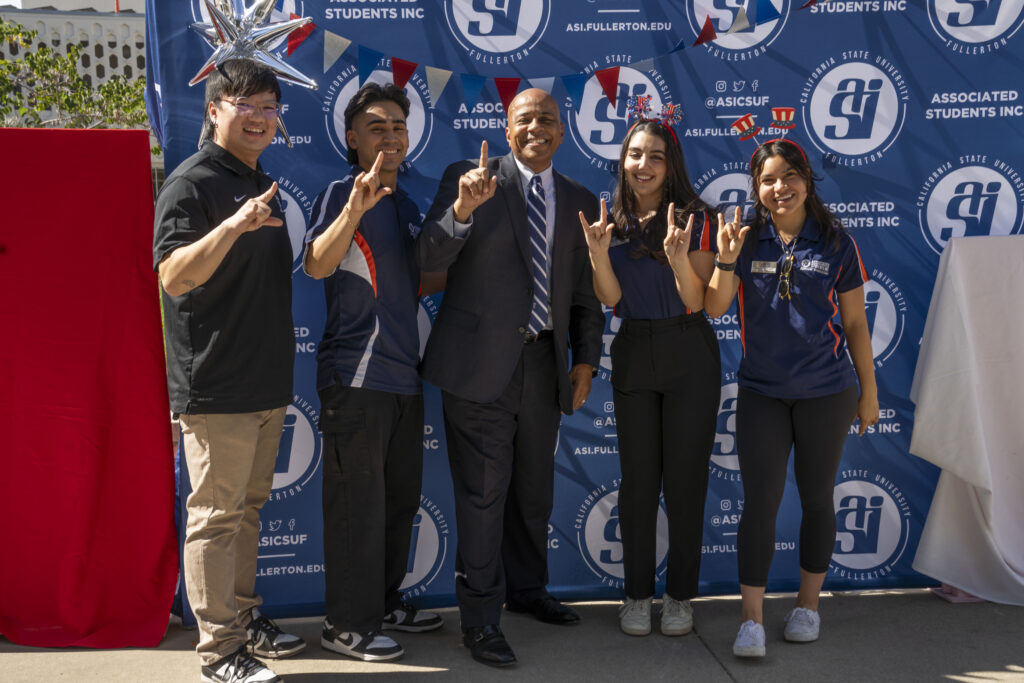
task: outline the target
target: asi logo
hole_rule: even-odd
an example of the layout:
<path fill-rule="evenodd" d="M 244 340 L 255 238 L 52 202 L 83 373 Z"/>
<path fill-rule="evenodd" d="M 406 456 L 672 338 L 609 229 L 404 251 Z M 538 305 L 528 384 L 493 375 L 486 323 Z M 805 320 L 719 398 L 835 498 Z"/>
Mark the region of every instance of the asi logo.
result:
<path fill-rule="evenodd" d="M 348 148 L 346 143 L 344 113 L 346 106 L 359 87 L 359 80 L 356 66 L 348 66 L 334 78 L 326 90 L 328 94 L 323 105 L 323 110 L 326 114 L 326 125 L 329 138 L 336 152 L 343 160 L 347 159 Z M 432 133 L 433 117 L 425 105 L 429 101 L 429 87 L 423 77 L 417 72 L 410 78 L 404 90 L 410 102 L 410 110 L 407 120 L 409 144 L 403 167 L 414 161 L 425 149 Z M 392 82 L 392 75 L 389 68 L 374 70 L 366 81 L 383 84 Z"/>
<path fill-rule="evenodd" d="M 809 138 L 822 153 L 827 164 L 843 166 L 860 166 L 877 161 L 899 136 L 905 122 L 909 90 L 903 76 L 889 60 L 883 57 L 871 57 L 867 51 L 844 52 L 840 62 L 831 56 L 814 69 L 801 94 L 802 118 Z"/>
<path fill-rule="evenodd" d="M 603 337 L 602 352 L 598 372 L 599 378 L 604 381 L 610 382 L 612 366 L 611 355 L 611 346 L 621 325 L 622 320 L 614 315 L 614 309 L 602 306 L 606 316 L 606 325 Z"/>
<path fill-rule="evenodd" d="M 751 180 L 748 172 L 730 172 L 723 174 L 712 173 L 713 179 L 705 179 L 710 173 L 705 173 L 694 183 L 694 187 L 707 204 L 721 212 L 726 219 L 731 221 L 734 217 L 736 208 L 740 207 L 744 220 L 751 220 L 754 215 L 754 199 L 751 193 Z M 747 163 L 731 162 L 727 166 L 741 165 L 747 167 Z"/>
<path fill-rule="evenodd" d="M 837 534 L 829 571 L 835 576 L 852 580 L 874 580 L 891 574 L 894 566 L 905 552 L 910 536 L 910 506 L 905 496 L 896 484 L 880 474 L 871 475 L 867 470 L 848 470 L 840 474 L 840 482 L 834 489 Z"/>
<path fill-rule="evenodd" d="M 278 191 L 277 196 L 284 214 L 293 256 L 293 273 L 302 269 L 302 256 L 304 249 L 304 240 L 308 225 L 308 220 L 312 207 L 312 200 L 301 188 L 284 176 L 278 178 Z"/>
<path fill-rule="evenodd" d="M 710 460 L 710 472 L 715 478 L 730 481 L 741 481 L 740 470 L 737 452 L 736 439 L 736 410 L 738 391 L 738 383 L 732 382 L 722 386 L 718 414 L 715 439 Z"/>
<path fill-rule="evenodd" d="M 275 466 L 271 495 L 270 500 L 280 500 L 294 496 L 302 491 L 319 468 L 321 456 L 322 443 L 315 426 L 319 414 L 311 403 L 296 395 L 293 404 L 288 406 L 285 418 Z"/>
<path fill-rule="evenodd" d="M 930 247 L 940 255 L 951 237 L 1021 234 L 1024 221 L 1024 178 L 1014 169 L 1004 162 L 997 160 L 989 165 L 971 164 L 953 168 L 951 163 L 945 163 L 929 176 L 918 197 L 919 221 L 923 236 Z M 987 161 L 986 155 L 971 155 L 970 160 Z"/>
<path fill-rule="evenodd" d="M 875 268 L 871 273 L 871 278 L 864 286 L 865 306 L 872 346 L 873 355 L 876 367 L 881 367 L 895 351 L 901 340 L 904 329 L 907 307 L 905 298 L 901 290 L 891 278 Z"/>
<path fill-rule="evenodd" d="M 612 106 L 596 76 L 592 75 L 586 82 L 578 112 L 573 111 L 571 100 L 567 102 L 569 132 L 580 151 L 589 159 L 591 166 L 612 172 L 617 170 L 621 143 L 628 129 L 627 114 L 627 99 L 632 96 L 645 95 L 653 97 L 650 103 L 651 111 L 660 111 L 662 105 L 673 101 L 666 82 L 659 72 L 652 70 L 646 74 L 626 66 L 620 66 L 616 105 Z"/>
<path fill-rule="evenodd" d="M 550 0 L 445 0 L 444 5 L 446 18 L 450 29 L 456 39 L 467 51 L 471 57 L 481 62 L 491 64 L 505 64 L 525 58 L 543 35 L 549 22 L 551 9 Z"/>
<path fill-rule="evenodd" d="M 438 506 L 425 496 L 421 496 L 421 505 L 414 517 L 413 522 L 410 551 L 407 568 L 407 573 L 400 587 L 410 597 L 416 597 L 424 594 L 440 572 L 446 558 L 449 529 L 445 516 Z"/>
<path fill-rule="evenodd" d="M 419 352 L 420 358 L 422 358 L 429 335 L 432 328 L 433 322 L 436 318 L 439 308 L 438 304 L 435 298 L 430 296 L 425 296 L 420 299 L 420 304 L 417 315 L 417 323 L 419 339 Z"/>
<path fill-rule="evenodd" d="M 272 12 L 269 20 L 271 23 L 292 20 L 293 15 L 298 17 L 305 16 L 303 0 L 278 0 Z M 205 0 L 192 0 L 191 5 L 193 20 L 197 22 L 210 24 L 211 20 L 207 9 Z M 275 49 L 283 44 L 287 40 L 287 36 L 283 35 L 278 39 L 268 44 L 269 51 Z M 215 0 L 214 4 L 227 14 L 230 14 L 227 8 L 230 3 L 223 0 Z"/>
<path fill-rule="evenodd" d="M 928 0 L 928 14 L 933 29 L 952 51 L 962 54 L 982 54 L 994 51 L 1006 46 L 1008 41 L 1024 24 L 1024 6 L 1017 0 Z"/>
<path fill-rule="evenodd" d="M 706 50 L 714 56 L 727 61 L 747 60 L 764 54 L 767 48 L 781 33 L 791 9 L 791 0 L 694 0 L 689 6 L 687 17 L 695 36 L 700 34 L 706 18 L 710 18 L 717 37 L 712 41 L 705 44 Z M 739 20 L 743 27 L 730 31 Z M 743 25 L 742 20 L 744 15 L 747 21 Z"/>
<path fill-rule="evenodd" d="M 602 485 L 587 496 L 577 510 L 575 526 L 577 533 L 577 544 L 586 565 L 600 580 L 603 585 L 618 589 L 624 588 L 623 552 L 618 507 L 618 489 Z M 662 577 L 667 567 L 668 535 L 668 521 L 663 505 L 659 505 L 657 523 L 656 550 L 656 578 Z M 617 487 L 619 482 L 615 480 L 610 486 Z"/>

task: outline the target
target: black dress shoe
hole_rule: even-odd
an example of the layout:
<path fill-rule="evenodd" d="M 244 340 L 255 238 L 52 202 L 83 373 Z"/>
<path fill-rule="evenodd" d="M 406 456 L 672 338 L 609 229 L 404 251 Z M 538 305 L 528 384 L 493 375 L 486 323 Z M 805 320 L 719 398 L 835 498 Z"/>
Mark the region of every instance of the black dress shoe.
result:
<path fill-rule="evenodd" d="M 513 651 L 505 639 L 500 629 L 497 625 L 490 624 L 482 627 L 472 627 L 464 629 L 464 645 L 470 649 L 472 657 L 478 661 L 491 666 L 508 666 L 516 663 L 517 659 Z"/>
<path fill-rule="evenodd" d="M 522 602 L 514 600 L 509 600 L 506 605 L 507 609 L 513 612 L 530 614 L 542 622 L 559 625 L 570 625 L 578 623 L 580 619 L 579 615 L 571 608 L 550 595 L 545 596 L 528 601 Z"/>

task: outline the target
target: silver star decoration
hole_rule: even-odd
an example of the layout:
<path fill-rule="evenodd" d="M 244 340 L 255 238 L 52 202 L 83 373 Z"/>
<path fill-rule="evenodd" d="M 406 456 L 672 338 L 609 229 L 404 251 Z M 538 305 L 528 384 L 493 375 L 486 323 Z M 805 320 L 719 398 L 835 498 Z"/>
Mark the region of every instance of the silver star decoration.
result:
<path fill-rule="evenodd" d="M 312 18 L 304 17 L 287 21 L 268 23 L 276 0 L 255 0 L 247 8 L 242 0 L 204 0 L 211 23 L 192 23 L 191 28 L 199 33 L 214 48 L 214 52 L 190 82 L 190 86 L 199 83 L 226 62 L 235 59 L 251 59 L 268 67 L 283 81 L 311 89 L 317 89 L 317 83 L 288 64 L 270 53 L 271 46 L 295 30 L 312 22 Z M 289 147 L 293 147 L 282 117 L 278 115 L 277 126 Z"/>

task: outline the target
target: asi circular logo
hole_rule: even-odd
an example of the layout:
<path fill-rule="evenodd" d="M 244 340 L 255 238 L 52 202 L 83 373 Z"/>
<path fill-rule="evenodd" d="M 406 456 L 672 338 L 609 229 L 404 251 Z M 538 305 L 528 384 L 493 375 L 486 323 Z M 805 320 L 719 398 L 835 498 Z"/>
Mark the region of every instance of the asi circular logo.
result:
<path fill-rule="evenodd" d="M 272 10 L 269 22 L 278 22 L 291 20 L 293 14 L 300 17 L 305 16 L 303 0 L 277 0 L 280 7 Z M 197 22 L 210 24 L 211 20 L 207 9 L 205 0 L 192 0 L 191 9 L 193 20 Z M 230 15 L 230 3 L 225 0 L 215 0 L 214 4 L 226 15 Z M 276 49 L 287 40 L 287 35 L 283 35 L 278 39 L 273 41 L 266 46 L 270 50 Z"/>
<path fill-rule="evenodd" d="M 551 7 L 549 0 L 507 0 L 484 2 L 477 0 L 444 0 L 445 15 L 450 29 L 456 39 L 475 60 L 491 64 L 505 64 L 510 60 L 517 61 L 526 57 L 545 32 L 550 18 Z"/>
<path fill-rule="evenodd" d="M 738 383 L 732 382 L 722 386 L 716 428 L 716 433 L 710 461 L 711 474 L 716 478 L 731 481 L 741 481 L 736 442 L 736 408 L 738 392 Z"/>
<path fill-rule="evenodd" d="M 754 199 L 751 193 L 751 182 L 749 173 L 730 172 L 720 175 L 716 175 L 713 179 L 699 182 L 704 176 L 694 183 L 694 187 L 706 203 L 721 213 L 726 220 L 731 221 L 734 217 L 736 207 L 740 207 L 744 221 L 754 217 Z"/>
<path fill-rule="evenodd" d="M 919 194 L 918 205 L 921 230 L 927 244 L 940 255 L 951 237 L 1021 234 L 1024 221 L 1024 177 L 1003 161 L 997 161 L 989 165 L 972 164 L 954 168 L 948 162 L 931 174 Z M 973 155 L 980 160 L 988 160 L 986 155 Z"/>
<path fill-rule="evenodd" d="M 294 403 L 287 408 L 276 462 L 270 500 L 279 500 L 296 495 L 302 491 L 319 468 L 321 456 L 322 443 L 315 426 L 318 415 L 313 405 L 297 396 Z"/>
<path fill-rule="evenodd" d="M 865 51 L 857 51 L 858 58 L 840 62 L 831 57 L 814 69 L 801 94 L 802 117 L 808 136 L 830 165 L 860 166 L 877 161 L 899 136 L 905 122 L 909 90 L 903 76 L 890 61 L 883 57 L 872 57 Z"/>
<path fill-rule="evenodd" d="M 865 307 L 871 339 L 873 355 L 876 367 L 881 367 L 895 351 L 901 340 L 904 329 L 907 307 L 905 298 L 901 290 L 893 280 L 883 272 L 876 269 L 871 271 L 871 278 L 864 286 Z"/>
<path fill-rule="evenodd" d="M 982 2 L 966 0 L 928 0 L 927 5 L 929 19 L 933 29 L 952 51 L 962 54 L 985 54 L 1002 48 L 1024 23 L 1024 5 L 1015 0 L 990 0 Z"/>
<path fill-rule="evenodd" d="M 617 501 L 619 490 L 603 485 L 587 496 L 577 510 L 575 526 L 577 533 L 577 544 L 586 565 L 600 580 L 603 585 L 619 589 L 624 588 L 623 553 Z M 663 505 L 659 505 L 657 523 L 656 552 L 656 577 L 663 576 L 667 566 L 668 536 L 668 521 Z M 617 486 L 619 482 L 615 480 L 611 486 Z"/>
<path fill-rule="evenodd" d="M 325 98 L 323 109 L 326 114 L 326 125 L 329 139 L 336 152 L 343 160 L 347 158 L 348 150 L 345 133 L 344 110 L 359 88 L 359 79 L 356 66 L 347 66 L 332 80 L 326 91 L 329 95 Z M 403 167 L 416 160 L 427 146 L 432 132 L 433 116 L 424 104 L 429 101 L 429 88 L 427 83 L 419 73 L 414 73 L 403 90 L 410 100 L 410 110 L 407 121 L 409 144 Z M 371 74 L 366 81 L 382 84 L 393 82 L 390 70 L 376 69 Z"/>
<path fill-rule="evenodd" d="M 629 126 L 627 119 L 627 99 L 632 96 L 652 96 L 650 106 L 652 111 L 659 112 L 663 104 L 674 103 L 665 78 L 655 70 L 644 73 L 625 66 L 620 66 L 616 105 L 612 106 L 597 77 L 593 74 L 586 82 L 578 112 L 573 110 L 571 100 L 567 104 L 567 116 L 569 133 L 580 151 L 589 159 L 589 165 L 616 173 L 621 145 Z"/>
<path fill-rule="evenodd" d="M 302 256 L 304 249 L 304 240 L 308 225 L 308 220 L 312 207 L 312 200 L 300 187 L 285 177 L 279 177 L 277 196 L 284 214 L 293 257 L 293 273 L 299 271 L 302 267 Z"/>
<path fill-rule="evenodd" d="M 717 37 L 704 45 L 705 49 L 714 56 L 727 61 L 747 60 L 764 54 L 767 48 L 782 32 L 791 9 L 791 0 L 777 0 L 727 3 L 721 0 L 695 0 L 688 4 L 687 19 L 695 36 L 700 34 L 709 16 Z"/>
<path fill-rule="evenodd" d="M 598 376 L 602 381 L 610 382 L 612 366 L 611 355 L 611 346 L 623 320 L 615 316 L 612 309 L 602 305 L 602 309 L 605 313 L 606 317 L 606 324 L 603 336 L 602 352 L 598 370 Z"/>
<path fill-rule="evenodd" d="M 400 587 L 400 591 L 405 591 L 409 597 L 415 597 L 423 594 L 438 575 L 442 568 L 447 554 L 448 524 L 445 516 L 437 505 L 425 496 L 421 496 L 421 505 L 414 517 L 413 522 L 408 569 L 407 573 Z"/>
<path fill-rule="evenodd" d="M 839 473 L 840 482 L 834 489 L 837 534 L 830 566 L 830 574 L 852 580 L 872 580 L 891 574 L 894 566 L 905 552 L 910 535 L 910 506 L 900 487 L 881 474 L 872 475 L 866 470 L 849 470 Z"/>

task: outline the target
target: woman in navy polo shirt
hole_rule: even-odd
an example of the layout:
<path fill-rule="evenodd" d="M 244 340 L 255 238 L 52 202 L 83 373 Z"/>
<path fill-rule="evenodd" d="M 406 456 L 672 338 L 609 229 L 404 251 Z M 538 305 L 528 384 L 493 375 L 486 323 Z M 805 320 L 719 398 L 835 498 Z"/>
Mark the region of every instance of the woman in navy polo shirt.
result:
<path fill-rule="evenodd" d="M 629 635 L 649 634 L 656 568 L 656 537 L 660 494 L 664 491 L 669 541 L 666 584 L 661 610 L 660 629 L 665 635 L 683 635 L 693 629 L 691 598 L 697 595 L 708 465 L 715 434 L 721 379 L 719 351 L 715 334 L 702 310 L 706 283 L 713 269 L 711 216 L 688 179 L 682 153 L 673 131 L 658 121 L 641 120 L 628 131 L 622 147 L 611 224 L 602 199 L 600 221 L 589 225 L 580 213 L 590 252 L 595 294 L 624 321 L 611 347 L 613 389 L 621 471 L 618 510 L 622 541 L 626 599 L 620 611 L 620 628 Z"/>
<path fill-rule="evenodd" d="M 709 316 L 724 314 L 738 292 L 743 348 L 736 416 L 737 447 L 744 492 L 744 507 L 737 538 L 743 621 L 732 650 L 737 656 L 758 657 L 765 655 L 762 603 L 775 541 L 775 520 L 783 493 L 790 450 L 794 449 L 795 476 L 802 509 L 800 536 L 801 583 L 795 606 L 786 618 L 784 636 L 787 641 L 810 642 L 819 638 L 818 599 L 832 553 L 836 535 L 833 488 L 846 436 L 855 417 L 860 419 L 859 434 L 878 421 L 879 410 L 870 339 L 865 311 L 863 287 L 868 278 L 855 243 L 815 193 L 815 179 L 802 148 L 792 141 L 779 139 L 766 142 L 756 150 L 749 165 L 755 194 L 755 215 L 751 226 L 741 226 L 738 207 L 733 222 L 718 227 L 716 265 L 704 299 Z"/>

